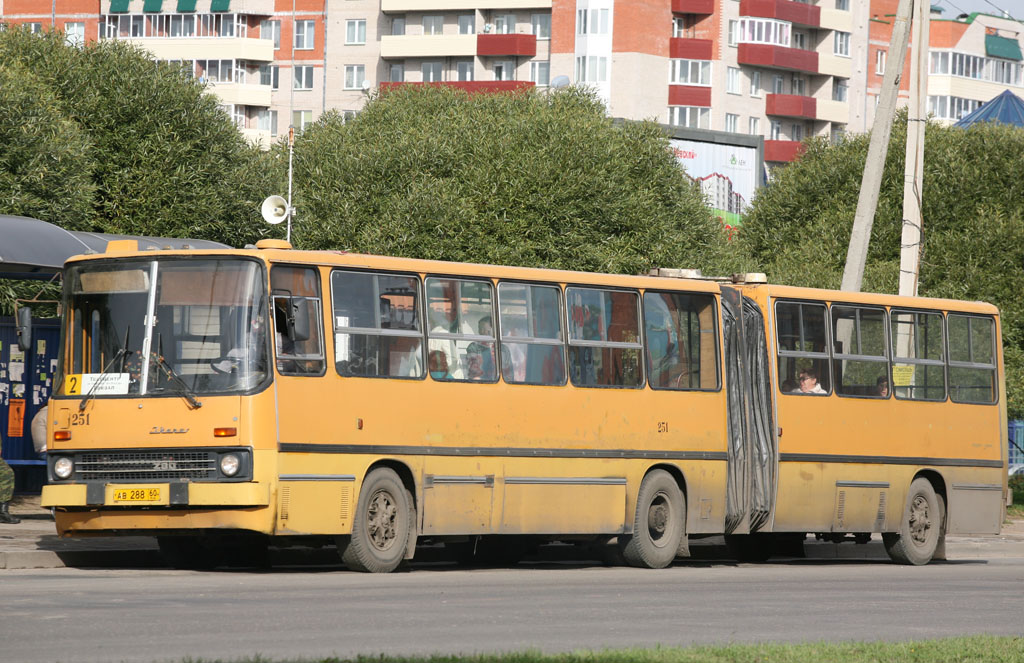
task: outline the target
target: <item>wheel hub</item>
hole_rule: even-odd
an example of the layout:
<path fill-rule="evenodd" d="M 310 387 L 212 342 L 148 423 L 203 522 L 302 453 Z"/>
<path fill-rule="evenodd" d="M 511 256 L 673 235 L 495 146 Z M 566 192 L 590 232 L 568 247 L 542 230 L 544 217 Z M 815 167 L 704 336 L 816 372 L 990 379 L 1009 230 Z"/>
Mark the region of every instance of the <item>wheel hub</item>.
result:
<path fill-rule="evenodd" d="M 914 498 L 911 505 L 909 517 L 909 528 L 911 537 L 915 543 L 921 545 L 927 542 L 932 525 L 927 501 L 923 496 L 919 495 Z"/>
<path fill-rule="evenodd" d="M 388 492 L 382 490 L 375 493 L 369 501 L 367 509 L 367 529 L 370 540 L 375 548 L 382 551 L 389 549 L 394 543 L 396 539 L 396 532 L 397 506 L 394 499 Z"/>
<path fill-rule="evenodd" d="M 663 537 L 668 527 L 670 516 L 670 507 L 665 497 L 659 494 L 652 501 L 648 511 L 648 528 L 652 541 L 657 541 Z"/>

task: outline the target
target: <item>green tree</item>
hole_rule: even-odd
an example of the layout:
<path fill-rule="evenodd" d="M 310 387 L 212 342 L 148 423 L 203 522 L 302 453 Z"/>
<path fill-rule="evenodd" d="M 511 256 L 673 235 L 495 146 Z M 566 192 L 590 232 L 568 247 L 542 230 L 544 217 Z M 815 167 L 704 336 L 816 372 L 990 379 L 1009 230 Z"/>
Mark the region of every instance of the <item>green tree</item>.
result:
<path fill-rule="evenodd" d="M 700 267 L 712 271 L 726 269 L 732 258 L 720 223 L 711 216 L 698 187 L 688 180 L 670 152 L 663 132 L 655 123 L 612 123 L 594 94 L 577 89 L 472 95 L 450 88 L 409 86 L 388 91 L 370 100 L 362 112 L 347 122 L 337 113 L 328 113 L 297 138 L 295 147 L 296 221 L 292 238 L 301 248 L 329 248 L 438 259 L 626 273 L 640 273 L 654 266 Z"/>
<path fill-rule="evenodd" d="M 1011 417 L 1024 417 L 1024 299 L 1019 295 L 1024 289 L 1024 183 L 1018 175 L 1024 168 L 1024 129 L 984 122 L 966 130 L 929 123 L 926 133 L 922 199 L 924 238 L 919 290 L 920 295 L 992 302 L 1001 309 L 1009 410 Z M 837 289 L 841 280 L 869 138 L 861 135 L 832 146 L 821 138 L 810 141 L 802 158 L 782 170 L 768 187 L 759 192 L 744 223 L 739 243 L 775 282 Z M 886 162 L 866 265 L 863 290 L 893 293 L 897 292 L 901 235 L 906 119 L 905 112 L 896 119 Z"/>
<path fill-rule="evenodd" d="M 0 149 L 0 212 L 33 216 L 69 229 L 129 234 L 205 238 L 238 245 L 268 232 L 258 214 L 258 204 L 275 186 L 273 157 L 249 146 L 203 85 L 172 64 L 154 62 L 146 52 L 119 41 L 102 41 L 78 48 L 66 44 L 60 31 L 37 35 L 13 27 L 0 33 L 0 129 L 3 139 L 13 138 L 18 150 Z"/>

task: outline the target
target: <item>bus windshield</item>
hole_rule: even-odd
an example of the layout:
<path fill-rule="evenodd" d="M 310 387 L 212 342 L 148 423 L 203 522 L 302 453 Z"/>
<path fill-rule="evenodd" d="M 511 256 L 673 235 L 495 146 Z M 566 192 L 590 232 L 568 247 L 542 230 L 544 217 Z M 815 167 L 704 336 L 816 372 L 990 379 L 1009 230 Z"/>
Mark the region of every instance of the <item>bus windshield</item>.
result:
<path fill-rule="evenodd" d="M 64 307 L 65 340 L 61 369 L 63 376 L 59 394 L 101 396 L 229 393 L 256 389 L 268 379 L 267 303 L 264 272 L 258 261 L 220 258 L 182 260 L 171 257 L 153 260 L 94 261 L 67 268 Z"/>

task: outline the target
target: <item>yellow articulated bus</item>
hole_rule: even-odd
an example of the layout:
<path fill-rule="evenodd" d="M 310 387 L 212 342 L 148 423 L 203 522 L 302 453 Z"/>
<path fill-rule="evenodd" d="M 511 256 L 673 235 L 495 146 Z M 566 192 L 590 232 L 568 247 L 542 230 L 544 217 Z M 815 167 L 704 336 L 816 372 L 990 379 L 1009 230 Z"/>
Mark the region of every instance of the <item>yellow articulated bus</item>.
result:
<path fill-rule="evenodd" d="M 62 536 L 153 534 L 171 563 L 194 568 L 232 562 L 278 541 L 336 542 L 343 562 L 356 571 L 389 572 L 415 553 L 417 543 L 440 542 L 509 560 L 539 541 L 602 542 L 632 566 L 664 567 L 688 553 L 689 537 L 722 535 L 741 559 L 766 559 L 780 542 L 800 542 L 806 535 L 863 541 L 878 532 L 894 561 L 920 565 L 943 555 L 944 535 L 998 533 L 1003 518 L 1006 486 L 1007 428 L 998 309 L 987 304 L 774 286 L 754 276 L 717 281 L 674 270 L 622 276 L 294 250 L 285 242 L 267 239 L 249 250 L 137 251 L 132 242 L 112 242 L 105 254 L 76 257 L 64 267 L 63 344 L 48 428 L 48 484 L 42 493 Z"/>

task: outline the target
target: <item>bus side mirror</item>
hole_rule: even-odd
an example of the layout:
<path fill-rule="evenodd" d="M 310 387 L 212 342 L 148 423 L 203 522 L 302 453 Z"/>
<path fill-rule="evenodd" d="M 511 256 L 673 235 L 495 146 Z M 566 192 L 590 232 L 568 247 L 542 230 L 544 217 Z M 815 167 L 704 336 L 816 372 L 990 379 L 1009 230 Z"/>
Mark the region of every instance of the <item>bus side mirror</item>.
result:
<path fill-rule="evenodd" d="M 30 351 L 32 342 L 31 335 L 31 328 L 32 312 L 30 307 L 20 307 L 17 311 L 17 324 L 16 328 L 19 348 L 23 351 Z"/>
<path fill-rule="evenodd" d="M 310 338 L 309 311 L 309 300 L 303 297 L 292 297 L 289 302 L 288 333 L 289 339 L 294 342 L 301 341 L 305 341 Z"/>

